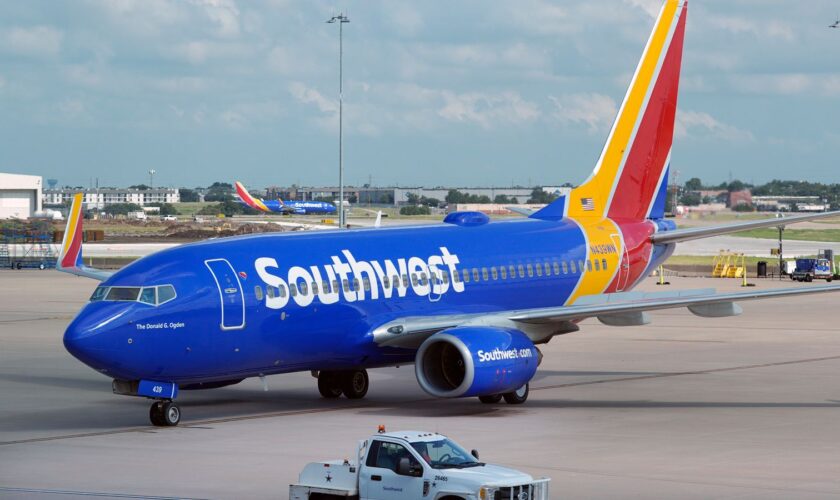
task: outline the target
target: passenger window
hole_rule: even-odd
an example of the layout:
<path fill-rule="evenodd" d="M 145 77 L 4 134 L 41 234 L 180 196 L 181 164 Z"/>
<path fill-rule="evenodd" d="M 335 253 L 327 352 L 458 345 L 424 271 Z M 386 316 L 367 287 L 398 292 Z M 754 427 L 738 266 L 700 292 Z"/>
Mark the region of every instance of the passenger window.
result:
<path fill-rule="evenodd" d="M 545 274 L 546 276 L 550 276 L 551 274 L 551 267 L 549 262 L 545 262 L 544 265 Z"/>
<path fill-rule="evenodd" d="M 299 287 L 299 291 L 301 295 L 308 295 L 308 286 L 306 282 L 302 282 L 298 285 Z"/>
<path fill-rule="evenodd" d="M 348 279 L 344 279 L 342 280 L 344 292 L 349 292 L 350 290 L 349 283 Z"/>
<path fill-rule="evenodd" d="M 412 286 L 416 287 L 419 285 L 419 281 L 416 273 L 412 273 L 411 276 L 411 280 Z"/>
<path fill-rule="evenodd" d="M 322 289 L 323 293 L 331 293 L 330 284 L 328 280 L 323 280 L 322 283 Z"/>
<path fill-rule="evenodd" d="M 287 294 L 287 291 L 285 286 L 279 286 L 281 287 L 277 287 L 277 293 L 278 297 L 283 298 L 285 298 Z"/>
<path fill-rule="evenodd" d="M 559 265 L 555 260 L 552 265 L 553 265 L 553 269 L 554 275 L 560 275 L 560 267 Z"/>
<path fill-rule="evenodd" d="M 570 261 L 570 269 L 572 274 L 576 274 L 577 272 L 575 261 Z"/>
<path fill-rule="evenodd" d="M 104 299 L 108 291 L 108 287 L 102 287 L 100 286 L 95 289 L 90 299 L 91 302 L 96 301 L 100 301 Z"/>
<path fill-rule="evenodd" d="M 465 283 L 469 283 L 470 281 L 470 272 L 468 269 L 464 269 L 463 272 L 463 280 Z"/>
<path fill-rule="evenodd" d="M 290 283 L 292 284 L 289 284 L 290 295 L 293 297 L 297 296 L 297 288 L 295 284 L 294 283 Z"/>
<path fill-rule="evenodd" d="M 408 288 L 408 282 L 409 284 L 408 276 L 407 274 L 403 274 L 402 277 L 402 282 L 403 288 Z"/>
<path fill-rule="evenodd" d="M 502 281 L 507 279 L 507 269 L 505 266 L 501 266 L 500 269 L 500 273 Z"/>
<path fill-rule="evenodd" d="M 498 278 L 498 271 L 496 267 L 494 266 L 490 268 L 491 272 L 491 275 L 493 280 L 497 280 Z"/>
<path fill-rule="evenodd" d="M 525 276 L 524 266 L 520 264 L 519 266 L 518 264 L 518 274 L 520 278 L 524 278 Z"/>
<path fill-rule="evenodd" d="M 533 267 L 531 263 L 527 264 L 527 274 L 529 278 L 533 277 L 534 273 Z"/>
<path fill-rule="evenodd" d="M 602 259 L 602 269 L 606 271 L 607 269 L 607 261 L 606 259 Z"/>
<path fill-rule="evenodd" d="M 370 291 L 371 287 L 371 285 L 370 281 L 368 277 L 363 277 L 363 282 L 364 290 L 366 291 Z"/>
<path fill-rule="evenodd" d="M 508 269 L 508 273 L 511 279 L 514 279 L 516 274 L 515 271 L 515 267 L 512 265 L 510 265 Z"/>
<path fill-rule="evenodd" d="M 419 280 L 421 285 L 424 286 L 426 286 L 428 282 L 427 281 L 427 277 L 426 273 L 422 272 L 419 276 L 420 280 Z"/>
<path fill-rule="evenodd" d="M 311 290 L 313 295 L 317 295 L 319 292 L 317 282 L 314 282 L 314 280 L 311 284 Z"/>
<path fill-rule="evenodd" d="M 275 291 L 274 293 L 275 288 L 270 286 L 267 286 L 266 289 L 266 296 L 269 298 L 274 298 L 275 296 Z"/>
<path fill-rule="evenodd" d="M 600 271 L 600 264 L 598 260 L 596 259 L 594 262 L 594 266 L 596 271 Z"/>
<path fill-rule="evenodd" d="M 579 260 L 578 263 L 578 268 L 581 273 L 583 273 L 584 269 L 584 262 L 583 260 Z"/>
<path fill-rule="evenodd" d="M 562 261 L 561 265 L 562 267 L 562 273 L 565 274 L 563 275 L 568 274 L 568 266 L 566 261 Z"/>
<path fill-rule="evenodd" d="M 261 287 L 262 286 L 257 285 L 256 287 L 255 285 L 254 291 L 255 297 L 257 301 L 262 301 L 263 299 L 263 291 Z"/>
<path fill-rule="evenodd" d="M 334 293 L 338 293 L 340 290 L 339 282 L 337 279 L 332 281 L 332 289 Z"/>
<path fill-rule="evenodd" d="M 352 285 L 352 290 L 357 291 L 361 290 L 360 289 L 360 283 L 358 278 L 354 278 L 351 283 Z"/>
<path fill-rule="evenodd" d="M 146 287 L 142 289 L 139 299 L 140 302 L 152 305 L 156 305 L 155 287 Z"/>
<path fill-rule="evenodd" d="M 587 260 L 586 262 L 587 266 L 587 271 L 591 272 L 592 270 L 592 262 L 591 260 Z"/>
<path fill-rule="evenodd" d="M 488 281 L 489 279 L 488 269 L 485 267 L 484 266 L 481 270 L 482 279 L 485 281 Z"/>
<path fill-rule="evenodd" d="M 542 264 L 538 263 L 536 264 L 535 265 L 536 275 L 539 277 L 543 276 L 542 275 Z"/>
<path fill-rule="evenodd" d="M 456 270 L 454 270 L 452 276 L 452 280 L 454 283 L 458 283 L 462 281 L 461 280 L 460 273 Z"/>
<path fill-rule="evenodd" d="M 383 276 L 382 279 L 383 283 L 383 287 L 387 289 L 388 288 L 390 287 L 390 281 L 388 276 Z"/>
<path fill-rule="evenodd" d="M 443 284 L 448 284 L 449 282 L 449 275 L 447 272 L 443 272 L 442 275 L 442 280 Z"/>
<path fill-rule="evenodd" d="M 472 271 L 473 276 L 473 280 L 476 282 L 479 282 L 479 272 L 477 268 L 473 268 Z"/>

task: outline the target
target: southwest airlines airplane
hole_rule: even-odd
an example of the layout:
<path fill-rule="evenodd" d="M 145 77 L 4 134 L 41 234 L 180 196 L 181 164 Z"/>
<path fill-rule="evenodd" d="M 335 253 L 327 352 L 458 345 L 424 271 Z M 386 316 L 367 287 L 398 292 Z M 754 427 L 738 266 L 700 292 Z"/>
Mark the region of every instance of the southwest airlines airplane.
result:
<path fill-rule="evenodd" d="M 286 214 L 291 213 L 299 215 L 314 214 L 328 214 L 336 212 L 336 208 L 332 203 L 317 201 L 283 201 L 282 199 L 274 200 L 265 200 L 253 197 L 241 182 L 235 181 L 235 187 L 237 196 L 242 204 L 259 211 L 271 213 L 281 213 Z"/>
<path fill-rule="evenodd" d="M 243 236 L 188 244 L 149 255 L 112 274 L 83 265 L 81 195 L 75 197 L 58 266 L 61 271 L 102 280 L 89 301 L 67 328 L 63 343 L 74 357 L 112 379 L 114 393 L 153 399 L 150 420 L 159 427 L 177 425 L 182 413 L 174 401 L 181 390 L 208 389 L 235 384 L 248 377 L 311 370 L 323 398 L 363 398 L 368 390 L 367 368 L 414 363 L 417 382 L 428 394 L 443 398 L 477 397 L 484 403 L 524 404 L 541 357 L 538 346 L 559 335 L 577 331 L 582 320 L 593 317 L 614 327 L 649 323 L 648 311 L 684 307 L 701 318 L 739 315 L 739 301 L 837 291 L 840 287 L 829 286 L 719 294 L 711 290 L 641 293 L 629 291 L 672 253 L 677 242 L 762 227 L 773 227 L 839 214 L 835 212 L 678 230 L 664 212 L 687 9 L 679 0 L 666 0 L 592 176 L 571 192 L 524 219 L 492 222 L 481 212 L 451 213 L 438 225 Z"/>

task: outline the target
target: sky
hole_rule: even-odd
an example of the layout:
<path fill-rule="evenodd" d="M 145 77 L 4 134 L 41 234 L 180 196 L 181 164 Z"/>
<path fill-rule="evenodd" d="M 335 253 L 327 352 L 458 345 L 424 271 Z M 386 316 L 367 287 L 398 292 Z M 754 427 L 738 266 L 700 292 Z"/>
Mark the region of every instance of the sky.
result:
<path fill-rule="evenodd" d="M 344 131 L 346 183 L 385 186 L 532 186 L 582 182 L 594 166 L 660 7 L 659 0 L 381 1 L 349 2 L 238 0 L 0 0 L 0 171 L 41 175 L 67 185 L 124 186 L 149 182 L 148 169 L 156 170 L 154 185 L 188 187 L 240 180 L 250 187 L 338 184 L 338 25 L 323 22 L 344 11 L 352 21 L 344 26 Z M 828 29 L 840 11 L 840 0 L 692 0 L 689 9 L 672 167 L 682 180 L 697 176 L 711 184 L 734 178 L 758 184 L 775 178 L 840 183 L 840 54 L 840 29 Z"/>

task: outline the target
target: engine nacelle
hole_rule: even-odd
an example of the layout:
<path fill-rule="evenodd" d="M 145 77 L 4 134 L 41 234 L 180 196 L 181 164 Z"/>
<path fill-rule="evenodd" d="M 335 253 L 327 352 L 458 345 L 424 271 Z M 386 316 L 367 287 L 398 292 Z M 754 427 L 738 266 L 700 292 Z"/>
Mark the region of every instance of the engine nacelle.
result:
<path fill-rule="evenodd" d="M 538 350 L 524 333 L 516 329 L 481 326 L 464 326 L 444 330 L 428 338 L 418 350 L 415 361 L 416 376 L 421 387 L 430 395 L 449 398 L 490 395 L 511 392 L 528 382 L 535 374 L 539 360 Z"/>

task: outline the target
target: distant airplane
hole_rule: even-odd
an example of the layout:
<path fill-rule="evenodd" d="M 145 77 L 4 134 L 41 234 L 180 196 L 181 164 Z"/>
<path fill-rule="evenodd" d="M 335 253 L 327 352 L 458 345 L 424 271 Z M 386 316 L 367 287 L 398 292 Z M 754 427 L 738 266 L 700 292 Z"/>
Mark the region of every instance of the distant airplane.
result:
<path fill-rule="evenodd" d="M 542 356 L 538 346 L 557 336 L 580 330 L 580 322 L 592 317 L 609 326 L 641 326 L 650 322 L 649 311 L 683 307 L 699 318 L 721 318 L 741 314 L 740 301 L 840 291 L 833 285 L 720 293 L 707 289 L 649 293 L 629 292 L 674 252 L 677 242 L 837 216 L 839 211 L 680 229 L 664 216 L 687 10 L 685 2 L 665 1 L 595 169 L 583 184 L 527 217 L 492 222 L 481 212 L 454 212 L 435 225 L 264 234 L 208 240 L 167 249 L 138 260 L 113 273 L 85 267 L 82 257 L 82 194 L 75 195 L 57 269 L 102 280 L 90 300 L 67 327 L 63 344 L 74 357 L 111 379 L 114 393 L 154 399 L 148 415 L 155 426 L 177 426 L 182 412 L 174 401 L 180 390 L 209 389 L 235 384 L 246 378 L 311 370 L 323 398 L 363 398 L 369 389 L 368 368 L 412 364 L 420 387 L 431 396 L 446 398 L 476 397 L 484 404 L 524 404 Z"/>
<path fill-rule="evenodd" d="M 317 201 L 283 201 L 282 199 L 272 200 L 265 200 L 253 197 L 241 182 L 237 181 L 235 183 L 236 193 L 240 203 L 259 211 L 270 213 L 295 214 L 299 215 L 314 214 L 330 214 L 336 212 L 336 207 L 332 203 Z"/>
<path fill-rule="evenodd" d="M 840 28 L 840 15 L 838 15 L 835 22 L 828 26 L 830 28 Z"/>

